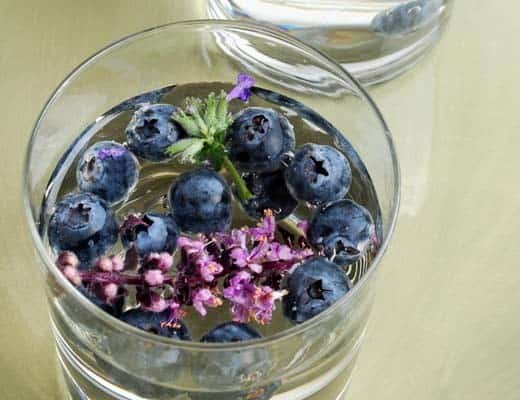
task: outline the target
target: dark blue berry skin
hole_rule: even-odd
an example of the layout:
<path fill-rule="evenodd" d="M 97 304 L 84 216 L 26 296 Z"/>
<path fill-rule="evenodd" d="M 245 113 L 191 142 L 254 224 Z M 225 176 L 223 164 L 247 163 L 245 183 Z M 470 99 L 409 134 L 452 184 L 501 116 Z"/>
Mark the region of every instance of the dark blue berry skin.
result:
<path fill-rule="evenodd" d="M 337 264 L 342 266 L 352 264 L 365 254 L 375 237 L 375 227 L 373 219 L 369 212 L 363 207 L 351 200 L 346 199 L 332 203 L 317 210 L 310 222 L 307 233 L 309 242 L 317 249 L 324 252 L 324 254 Z"/>
<path fill-rule="evenodd" d="M 103 141 L 94 144 L 85 151 L 77 166 L 76 175 L 78 186 L 82 191 L 94 193 L 105 200 L 110 204 L 115 204 L 127 198 L 130 192 L 138 182 L 139 172 L 139 166 L 136 158 L 127 148 L 113 141 Z"/>
<path fill-rule="evenodd" d="M 156 253 L 165 252 L 172 253 L 175 249 L 179 231 L 175 222 L 171 216 L 151 213 L 147 213 L 140 217 L 135 215 L 131 215 L 126 218 L 121 227 L 120 232 L 121 240 L 125 248 L 129 248 L 133 245 L 135 245 L 138 255 L 143 257 L 151 253 Z"/>
<path fill-rule="evenodd" d="M 352 172 L 348 161 L 344 155 L 333 147 L 325 145 L 305 144 L 296 151 L 294 158 L 286 170 L 285 175 L 287 186 L 293 196 L 297 199 L 314 205 L 321 204 L 344 198 L 350 187 L 352 179 Z"/>
<path fill-rule="evenodd" d="M 106 202 L 94 194 L 78 192 L 65 195 L 58 203 L 49 221 L 48 234 L 50 245 L 56 252 L 67 250 L 72 251 L 82 263 L 81 267 L 88 266 L 88 262 L 106 253 L 116 243 L 118 235 L 118 224 L 112 211 Z"/>
<path fill-rule="evenodd" d="M 299 324 L 304 322 L 324 311 L 346 294 L 351 288 L 351 284 L 345 272 L 335 264 L 323 257 L 316 257 L 306 261 L 296 268 L 294 272 L 288 278 L 286 288 L 289 292 L 283 299 L 283 311 L 285 316 L 294 323 Z"/>
<path fill-rule="evenodd" d="M 216 343 L 223 343 L 238 342 L 257 339 L 262 337 L 259 333 L 247 324 L 235 322 L 229 322 L 220 325 L 205 334 L 201 340 L 201 342 Z"/>
<path fill-rule="evenodd" d="M 244 400 L 248 399 L 257 400 L 269 400 L 280 385 L 276 383 L 255 389 L 230 392 L 225 390 L 232 385 L 236 385 L 241 380 L 247 380 L 251 382 L 260 381 L 265 378 L 271 366 L 271 362 L 268 352 L 260 347 L 246 350 L 219 352 L 206 354 L 202 364 L 206 366 L 202 371 L 196 371 L 195 377 L 203 384 L 208 378 L 219 384 L 214 386 L 215 391 L 210 394 L 196 393 L 190 393 L 190 397 L 194 400 L 227 400 L 231 399 Z M 258 339 L 262 336 L 254 329 L 246 324 L 235 322 L 227 322 L 216 327 L 204 335 L 200 342 L 213 343 L 232 343 Z M 220 389 L 223 393 L 215 392 Z"/>
<path fill-rule="evenodd" d="M 272 109 L 253 107 L 245 109 L 238 114 L 228 131 L 228 146 L 230 157 L 237 168 L 243 171 L 260 173 L 265 172 L 271 172 L 280 169 L 285 153 L 292 151 L 295 145 L 295 138 L 293 128 L 287 119 Z"/>
<path fill-rule="evenodd" d="M 171 338 L 188 341 L 191 340 L 191 335 L 187 327 L 182 321 L 178 321 L 172 326 L 165 326 L 163 322 L 168 321 L 170 314 L 168 310 L 159 313 L 137 309 L 136 309 L 123 313 L 120 318 L 124 322 L 144 331 L 166 337 Z"/>
<path fill-rule="evenodd" d="M 181 126 L 173 121 L 171 117 L 173 113 L 178 109 L 174 106 L 169 104 L 147 104 L 138 109 L 134 114 L 125 132 L 130 150 L 141 158 L 151 161 L 157 162 L 169 159 L 170 157 L 166 152 L 167 148 L 186 135 Z"/>
<path fill-rule="evenodd" d="M 254 218 L 262 218 L 264 215 L 264 211 L 268 209 L 272 210 L 277 219 L 281 220 L 287 217 L 296 209 L 298 202 L 290 193 L 286 185 L 283 169 L 275 172 L 259 174 L 250 173 L 244 174 L 243 178 L 248 188 L 254 196 L 252 199 L 242 202 L 243 208 L 248 215 Z"/>
<path fill-rule="evenodd" d="M 172 185 L 169 191 L 169 203 L 172 216 L 182 232 L 203 233 L 208 233 L 224 231 L 228 230 L 231 224 L 231 192 L 229 186 L 218 173 L 208 169 L 201 168 L 180 175 Z"/>
<path fill-rule="evenodd" d="M 111 351 L 111 359 L 115 360 L 115 363 L 110 363 L 97 356 L 98 365 L 113 381 L 118 382 L 121 386 L 142 397 L 152 399 L 173 399 L 182 394 L 174 389 L 167 389 L 163 386 L 150 382 L 147 377 L 158 377 L 158 380 L 175 379 L 181 370 L 188 368 L 189 361 L 183 352 L 176 348 L 167 349 L 161 344 L 156 345 L 151 342 L 136 348 L 136 342 L 121 335 L 109 339 L 109 347 Z M 191 335 L 183 321 L 178 321 L 176 326 L 167 327 L 162 324 L 169 319 L 169 311 L 157 313 L 135 309 L 125 312 L 119 317 L 122 321 L 147 332 L 169 338 L 187 341 L 191 340 Z M 117 366 L 132 366 L 132 375 Z"/>

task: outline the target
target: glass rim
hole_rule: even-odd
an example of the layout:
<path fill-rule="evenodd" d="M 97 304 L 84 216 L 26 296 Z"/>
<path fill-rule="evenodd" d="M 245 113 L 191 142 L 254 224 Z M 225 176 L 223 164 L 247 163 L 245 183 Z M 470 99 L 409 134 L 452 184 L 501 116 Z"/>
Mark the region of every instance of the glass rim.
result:
<path fill-rule="evenodd" d="M 188 350 L 211 351 L 226 351 L 252 349 L 265 346 L 290 338 L 313 328 L 337 309 L 346 305 L 367 283 L 376 270 L 388 247 L 396 226 L 400 202 L 401 183 L 399 163 L 391 133 L 378 107 L 358 81 L 347 71 L 331 58 L 319 51 L 295 38 L 275 29 L 248 22 L 225 20 L 202 19 L 181 21 L 159 25 L 136 32 L 112 42 L 94 53 L 78 65 L 64 78 L 46 101 L 33 126 L 25 154 L 23 174 L 23 207 L 27 223 L 38 254 L 46 268 L 53 276 L 67 294 L 71 296 L 81 305 L 112 327 L 127 334 L 132 334 L 145 340 Z M 29 172 L 32 151 L 38 130 L 50 107 L 72 80 L 79 75 L 88 66 L 120 46 L 139 39 L 148 34 L 172 28 L 187 29 L 204 26 L 211 26 L 224 28 L 239 28 L 247 32 L 262 34 L 287 42 L 313 55 L 316 60 L 324 64 L 332 71 L 343 79 L 353 84 L 363 100 L 371 107 L 383 129 L 383 133 L 390 152 L 393 176 L 396 182 L 392 199 L 391 219 L 387 233 L 367 271 L 348 293 L 330 307 L 315 317 L 309 320 L 278 333 L 252 341 L 239 343 L 206 343 L 167 338 L 144 331 L 125 323 L 102 310 L 82 295 L 76 287 L 69 282 L 57 267 L 46 250 L 35 223 L 40 217 L 33 212 L 30 202 L 30 190 Z"/>

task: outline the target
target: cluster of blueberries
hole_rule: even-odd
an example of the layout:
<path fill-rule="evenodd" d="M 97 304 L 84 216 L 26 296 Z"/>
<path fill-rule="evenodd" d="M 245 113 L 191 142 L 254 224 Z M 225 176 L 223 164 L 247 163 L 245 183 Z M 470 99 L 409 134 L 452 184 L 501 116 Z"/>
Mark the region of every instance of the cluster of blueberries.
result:
<path fill-rule="evenodd" d="M 281 220 L 291 214 L 300 203 L 311 205 L 314 213 L 307 230 L 307 240 L 321 256 L 309 259 L 296 268 L 287 280 L 288 295 L 283 300 L 284 314 L 295 323 L 301 323 L 321 312 L 345 294 L 352 287 L 349 279 L 340 267 L 354 262 L 363 256 L 375 238 L 374 220 L 365 208 L 346 198 L 352 179 L 351 167 L 345 156 L 333 147 L 309 143 L 295 148 L 294 129 L 286 117 L 271 109 L 249 106 L 237 114 L 227 132 L 226 147 L 229 158 L 236 167 L 253 197 L 239 200 L 245 213 L 259 219 L 268 208 Z M 97 142 L 85 151 L 77 165 L 76 177 L 79 190 L 64 196 L 58 203 L 48 223 L 48 236 L 51 247 L 58 252 L 67 250 L 75 253 L 81 263 L 80 268 L 88 268 L 94 260 L 109 251 L 120 237 L 124 247 L 135 246 L 140 257 L 153 252 L 174 252 L 179 232 L 204 234 L 225 231 L 231 228 L 233 190 L 219 173 L 208 167 L 196 168 L 179 176 L 173 183 L 168 192 L 169 214 L 150 213 L 140 217 L 134 225 L 130 215 L 120 227 L 111 207 L 125 200 L 138 183 L 139 165 L 137 157 L 151 162 L 161 162 L 169 159 L 167 148 L 187 135 L 181 126 L 170 118 L 177 108 L 167 104 L 146 104 L 136 111 L 126 130 L 127 145 L 110 141 Z M 134 309 L 122 315 L 121 319 L 144 330 L 179 339 L 190 339 L 189 333 L 182 323 L 175 328 L 161 327 L 162 315 Z M 245 324 L 229 323 L 218 327 L 202 339 L 208 342 L 236 341 L 258 337 L 258 333 Z"/>

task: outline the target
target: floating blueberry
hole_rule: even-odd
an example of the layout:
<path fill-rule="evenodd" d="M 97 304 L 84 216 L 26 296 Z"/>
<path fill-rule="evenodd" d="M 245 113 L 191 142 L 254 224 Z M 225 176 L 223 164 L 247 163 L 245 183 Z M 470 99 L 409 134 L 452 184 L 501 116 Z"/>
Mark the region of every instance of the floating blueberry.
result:
<path fill-rule="evenodd" d="M 137 158 L 125 147 L 113 141 L 104 141 L 96 143 L 87 149 L 79 161 L 76 172 L 76 176 L 79 188 L 83 191 L 93 193 L 104 199 L 110 204 L 116 203 L 125 199 L 137 183 L 139 174 Z"/>
<path fill-rule="evenodd" d="M 243 177 L 247 186 L 254 196 L 254 197 L 242 203 L 247 214 L 254 218 L 262 218 L 264 215 L 264 210 L 271 209 L 278 220 L 284 219 L 294 211 L 298 204 L 297 200 L 291 195 L 286 185 L 283 169 L 275 172 L 259 174 L 251 173 L 246 173 Z"/>
<path fill-rule="evenodd" d="M 165 252 L 172 253 L 175 249 L 177 240 L 179 233 L 176 223 L 171 216 L 150 213 L 140 216 L 133 214 L 127 216 L 120 229 L 120 235 L 124 247 L 129 248 L 135 244 L 139 256 L 143 257 L 151 253 L 156 253 Z"/>
<path fill-rule="evenodd" d="M 48 234 L 50 245 L 56 251 L 68 250 L 74 252 L 84 267 L 86 263 L 106 253 L 116 243 L 118 234 L 118 226 L 115 216 L 105 201 L 93 194 L 80 192 L 66 195 L 59 202 L 49 221 Z"/>
<path fill-rule="evenodd" d="M 311 204 L 320 204 L 341 199 L 346 195 L 351 185 L 352 175 L 349 163 L 345 156 L 333 147 L 325 145 L 305 144 L 296 151 L 294 158 L 285 172 L 285 176 L 288 187 L 293 196 L 299 200 L 307 202 Z"/>
<path fill-rule="evenodd" d="M 228 230 L 231 224 L 231 193 L 229 187 L 219 174 L 211 170 L 202 168 L 185 173 L 179 176 L 177 180 L 173 183 L 169 191 L 169 202 L 172 215 L 175 221 L 182 231 L 197 233 L 206 233 L 219 232 Z"/>
<path fill-rule="evenodd" d="M 168 320 L 170 314 L 168 310 L 159 313 L 137 309 L 128 311 L 121 315 L 120 319 L 125 322 L 137 328 L 145 331 L 151 333 L 170 338 L 189 341 L 191 339 L 191 335 L 185 324 L 180 320 L 171 324 L 165 325 L 164 322 Z"/>
<path fill-rule="evenodd" d="M 166 153 L 167 148 L 186 135 L 181 126 L 171 119 L 172 114 L 178 109 L 174 106 L 169 104 L 148 104 L 143 106 L 135 112 L 130 122 L 125 131 L 129 148 L 137 155 L 144 159 L 157 162 L 166 160 L 171 157 Z"/>
<path fill-rule="evenodd" d="M 255 330 L 247 324 L 235 322 L 229 322 L 220 325 L 205 334 L 201 340 L 201 342 L 218 343 L 241 342 L 241 341 L 250 340 L 261 338 L 261 335 Z"/>
<path fill-rule="evenodd" d="M 294 150 L 295 140 L 293 128 L 289 121 L 283 116 L 271 109 L 252 107 L 245 109 L 238 114 L 228 131 L 229 139 L 228 145 L 231 159 L 240 170 L 251 172 L 271 172 L 279 169 L 285 153 Z"/>
<path fill-rule="evenodd" d="M 219 382 L 214 386 L 214 390 L 222 390 L 223 394 L 215 392 L 209 394 L 195 393 L 190 395 L 193 400 L 227 400 L 231 399 L 244 400 L 248 399 L 255 400 L 269 400 L 280 385 L 276 383 L 252 389 L 232 392 L 226 391 L 229 386 L 246 384 L 253 387 L 265 378 L 271 366 L 271 360 L 267 351 L 261 347 L 243 350 L 209 353 L 204 355 L 204 369 L 196 372 L 195 378 L 202 383 L 209 378 L 212 382 Z M 232 343 L 258 339 L 262 336 L 254 329 L 246 324 L 235 322 L 228 322 L 218 326 L 204 335 L 200 341 L 210 343 Z"/>
<path fill-rule="evenodd" d="M 348 292 L 351 288 L 351 284 L 345 272 L 335 264 L 322 257 L 316 257 L 306 261 L 296 268 L 294 272 L 290 275 L 287 281 L 287 289 L 289 293 L 283 298 L 283 311 L 285 316 L 293 322 L 297 324 L 302 323 L 324 311 Z"/>
<path fill-rule="evenodd" d="M 356 261 L 365 254 L 372 242 L 375 236 L 375 227 L 373 219 L 369 212 L 363 207 L 351 200 L 345 199 L 330 204 L 319 209 L 310 221 L 307 233 L 309 241 L 315 248 L 322 251 L 338 265 L 347 265 Z"/>

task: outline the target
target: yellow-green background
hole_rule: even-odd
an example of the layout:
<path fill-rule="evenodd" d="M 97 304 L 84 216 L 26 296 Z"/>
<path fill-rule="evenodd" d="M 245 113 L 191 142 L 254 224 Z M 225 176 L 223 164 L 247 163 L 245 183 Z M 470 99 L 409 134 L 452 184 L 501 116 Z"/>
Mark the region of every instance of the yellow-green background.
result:
<path fill-rule="evenodd" d="M 519 99 L 520 39 L 520 4 L 513 0 L 457 0 L 452 24 L 438 47 L 411 72 L 370 91 L 381 108 L 395 136 L 403 174 L 402 206 L 398 228 L 378 281 L 378 294 L 366 340 L 361 352 L 348 398 L 355 400 L 449 400 L 520 399 L 520 103 Z M 167 22 L 204 16 L 204 0 L 0 0 L 0 400 L 58 399 L 56 365 L 39 271 L 31 265 L 32 248 L 23 220 L 20 184 L 24 151 L 32 125 L 45 100 L 67 72 L 100 47 L 129 33 Z"/>

